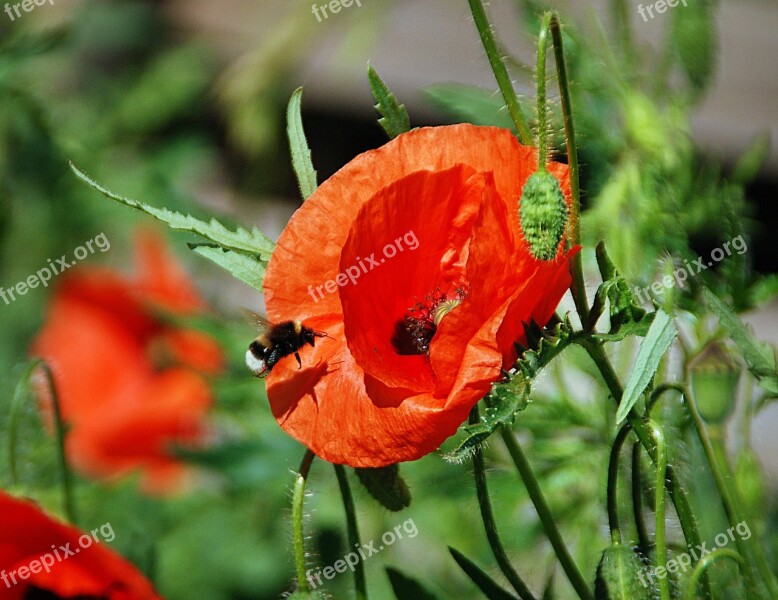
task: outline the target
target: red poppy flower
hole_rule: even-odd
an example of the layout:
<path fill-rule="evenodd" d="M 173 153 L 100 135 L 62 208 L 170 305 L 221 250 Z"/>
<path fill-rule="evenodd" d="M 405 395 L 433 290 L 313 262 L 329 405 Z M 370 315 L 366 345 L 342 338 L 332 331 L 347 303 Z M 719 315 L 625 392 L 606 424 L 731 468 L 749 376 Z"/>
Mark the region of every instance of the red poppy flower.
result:
<path fill-rule="evenodd" d="M 211 374 L 222 368 L 222 352 L 211 338 L 199 332 L 176 327 L 164 321 L 161 314 L 189 315 L 203 311 L 205 307 L 185 272 L 155 235 L 141 234 L 136 245 L 137 273 L 131 278 L 97 266 L 77 267 L 65 274 L 54 295 L 45 324 L 33 344 L 32 352 L 46 360 L 53 372 L 64 421 L 70 426 L 66 442 L 68 457 L 80 471 L 97 478 L 113 478 L 140 470 L 145 488 L 150 491 L 173 489 L 186 471 L 169 453 L 170 444 L 193 444 L 203 440 L 205 416 L 213 398 L 208 385 L 198 371 Z M 38 385 L 45 401 L 45 386 Z M 48 412 L 48 402 L 43 402 L 43 409 Z"/>
<path fill-rule="evenodd" d="M 20 500 L 0 491 L 0 597 L 6 600 L 19 600 L 30 597 L 37 597 L 34 592 L 47 593 L 46 597 L 110 600 L 152 600 L 160 598 L 155 592 L 150 582 L 131 564 L 112 550 L 106 543 L 116 534 L 108 522 L 90 534 L 55 521 L 42 512 L 32 502 Z"/>
<path fill-rule="evenodd" d="M 531 320 L 546 324 L 570 283 L 569 260 L 573 251 L 564 254 L 562 241 L 554 261 L 534 260 L 521 233 L 518 204 L 524 183 L 537 168 L 537 149 L 521 146 L 507 130 L 467 125 L 418 129 L 402 135 L 380 148 L 358 156 L 317 189 L 292 218 L 281 236 L 265 277 L 266 306 L 270 321 L 296 320 L 330 335 L 301 350 L 302 368 L 290 357 L 280 361 L 266 379 L 272 411 L 282 428 L 324 459 L 360 467 L 377 467 L 418 458 L 434 450 L 457 429 L 476 403 L 517 357 L 514 342 L 524 342 L 523 325 Z M 558 178 L 569 203 L 569 185 L 566 165 L 550 164 L 549 171 Z"/>

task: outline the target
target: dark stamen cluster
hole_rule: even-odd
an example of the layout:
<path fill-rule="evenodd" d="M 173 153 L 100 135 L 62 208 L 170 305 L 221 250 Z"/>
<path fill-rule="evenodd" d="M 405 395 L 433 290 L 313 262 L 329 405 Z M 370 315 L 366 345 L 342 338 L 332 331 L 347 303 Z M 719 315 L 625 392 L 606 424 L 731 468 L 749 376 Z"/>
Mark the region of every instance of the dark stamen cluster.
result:
<path fill-rule="evenodd" d="M 424 300 L 409 308 L 407 314 L 396 323 L 392 343 L 399 355 L 428 355 L 430 344 L 437 330 L 437 325 L 435 321 L 435 311 L 441 304 L 453 300 L 461 301 L 467 296 L 467 286 L 462 284 L 451 294 L 445 294 L 438 288 L 433 292 L 425 296 Z"/>

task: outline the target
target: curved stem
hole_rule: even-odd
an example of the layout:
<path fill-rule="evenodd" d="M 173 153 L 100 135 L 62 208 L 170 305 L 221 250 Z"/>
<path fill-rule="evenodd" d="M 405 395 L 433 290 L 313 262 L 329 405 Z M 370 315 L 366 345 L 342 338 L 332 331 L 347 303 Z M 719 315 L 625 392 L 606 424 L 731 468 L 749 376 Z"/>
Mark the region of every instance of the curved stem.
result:
<path fill-rule="evenodd" d="M 66 428 L 62 418 L 61 407 L 53 375 L 49 366 L 45 361 L 41 360 L 36 364 L 41 368 L 43 372 L 50 390 L 53 412 L 58 456 L 58 460 L 62 476 L 63 502 L 65 514 L 70 523 L 77 524 L 77 519 L 73 491 L 72 475 L 67 461 L 65 445 Z"/>
<path fill-rule="evenodd" d="M 611 536 L 611 540 L 614 545 L 622 543 L 618 517 L 618 510 L 617 485 L 618 479 L 619 457 L 622 448 L 631 430 L 630 424 L 626 424 L 619 430 L 612 447 L 609 460 L 607 486 L 607 509 Z"/>
<path fill-rule="evenodd" d="M 665 481 L 667 466 L 667 452 L 665 439 L 662 430 L 652 420 L 646 420 L 645 423 L 653 438 L 656 450 L 655 504 L 655 523 L 656 557 L 657 566 L 666 567 L 667 561 L 666 528 L 665 491 Z M 662 577 L 659 581 L 660 596 L 661 600 L 670 600 L 669 578 Z"/>
<path fill-rule="evenodd" d="M 593 595 L 568 550 L 557 527 L 553 516 L 530 465 L 513 433 L 509 428 L 502 426 L 500 430 L 502 437 L 532 501 L 549 540 L 570 582 L 580 598 L 584 600 L 593 600 Z"/>
<path fill-rule="evenodd" d="M 526 145 L 532 144 L 532 136 L 526 118 L 523 113 L 506 67 L 496 44 L 492 29 L 481 0 L 468 0 L 474 20 L 493 72 L 517 132 L 519 141 Z"/>
<path fill-rule="evenodd" d="M 702 544 L 695 517 L 684 491 L 673 468 L 668 466 L 666 472 L 665 486 L 669 493 L 681 525 L 687 546 L 695 547 Z M 590 338 L 582 338 L 576 340 L 587 352 L 597 367 L 617 405 L 623 396 L 623 388 L 604 351 L 601 343 Z M 656 464 L 657 457 L 650 432 L 640 417 L 633 408 L 628 414 L 627 422 L 631 425 L 642 445 Z M 704 576 L 702 582 L 708 597 L 710 597 L 710 586 L 707 576 Z"/>
<path fill-rule="evenodd" d="M 722 548 L 709 553 L 698 562 L 691 574 L 688 587 L 685 596 L 687 600 L 695 600 L 696 596 L 696 589 L 700 578 L 711 564 L 720 558 L 728 558 L 737 562 L 744 577 L 746 579 L 745 567 L 746 565 L 744 559 L 736 552 L 730 549 Z"/>
<path fill-rule="evenodd" d="M 488 541 L 494 556 L 501 570 L 522 600 L 535 600 L 535 597 L 513 567 L 509 560 L 499 537 L 488 491 L 485 464 L 482 447 L 476 446 L 473 455 L 473 465 L 478 502 Z M 479 414 L 478 407 L 474 406 L 470 414 L 470 424 L 479 422 Z"/>
<path fill-rule="evenodd" d="M 306 480 L 315 455 L 311 450 L 307 450 L 301 462 L 295 482 L 293 494 L 292 521 L 293 545 L 298 588 L 302 593 L 310 593 L 310 587 L 307 579 L 303 523 L 303 512 Z"/>
<path fill-rule="evenodd" d="M 644 556 L 649 556 L 650 552 L 651 544 L 644 517 L 642 496 L 643 492 L 640 459 L 641 446 L 639 442 L 633 443 L 632 454 L 632 498 L 634 518 L 638 536 L 638 541 L 641 552 Z"/>
<path fill-rule="evenodd" d="M 359 548 L 361 545 L 353 499 L 344 466 L 335 464 L 334 467 L 340 489 L 346 516 L 348 540 L 350 548 Z M 357 600 L 367 600 L 368 598 L 364 566 L 361 560 L 355 564 L 354 573 L 355 588 Z"/>

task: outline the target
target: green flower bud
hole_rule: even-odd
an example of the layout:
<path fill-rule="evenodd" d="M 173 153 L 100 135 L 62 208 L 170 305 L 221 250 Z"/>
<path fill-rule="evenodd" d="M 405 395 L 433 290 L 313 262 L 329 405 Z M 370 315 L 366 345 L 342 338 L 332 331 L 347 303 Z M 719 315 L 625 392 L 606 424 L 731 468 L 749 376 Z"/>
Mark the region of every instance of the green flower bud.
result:
<path fill-rule="evenodd" d="M 691 390 L 697 403 L 701 416 L 706 422 L 714 424 L 722 423 L 729 415 L 733 409 L 735 396 L 741 369 L 732 357 L 724 344 L 720 342 L 714 342 L 709 345 L 689 363 L 689 369 L 691 381 Z"/>
<path fill-rule="evenodd" d="M 547 261 L 556 257 L 559 244 L 563 238 L 568 217 L 568 208 L 559 181 L 551 174 L 545 171 L 538 171 L 529 177 L 523 188 L 519 205 L 520 211 L 520 225 L 525 238 L 529 246 L 531 254 L 537 259 Z"/>
<path fill-rule="evenodd" d="M 595 600 L 652 600 L 654 587 L 651 576 L 642 561 L 632 549 L 624 545 L 616 544 L 604 550 L 601 560 L 598 566 L 595 583 Z"/>
<path fill-rule="evenodd" d="M 384 468 L 355 468 L 356 475 L 368 492 L 386 508 L 391 511 L 399 511 L 409 506 L 411 502 L 411 491 L 400 474 L 398 463 Z"/>
<path fill-rule="evenodd" d="M 757 455 L 750 449 L 743 449 L 738 455 L 735 464 L 735 479 L 748 515 L 762 515 L 765 510 L 766 493 L 762 468 Z"/>

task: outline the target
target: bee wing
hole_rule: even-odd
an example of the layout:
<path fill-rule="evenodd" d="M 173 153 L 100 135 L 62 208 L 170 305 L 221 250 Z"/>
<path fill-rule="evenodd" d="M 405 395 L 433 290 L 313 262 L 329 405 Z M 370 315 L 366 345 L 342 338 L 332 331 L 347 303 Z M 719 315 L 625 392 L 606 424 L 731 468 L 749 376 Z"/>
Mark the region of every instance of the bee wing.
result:
<path fill-rule="evenodd" d="M 265 332 L 269 330 L 273 327 L 273 324 L 264 317 L 250 310 L 243 308 L 241 311 L 248 323 L 252 325 L 256 329 L 261 332 Z"/>

